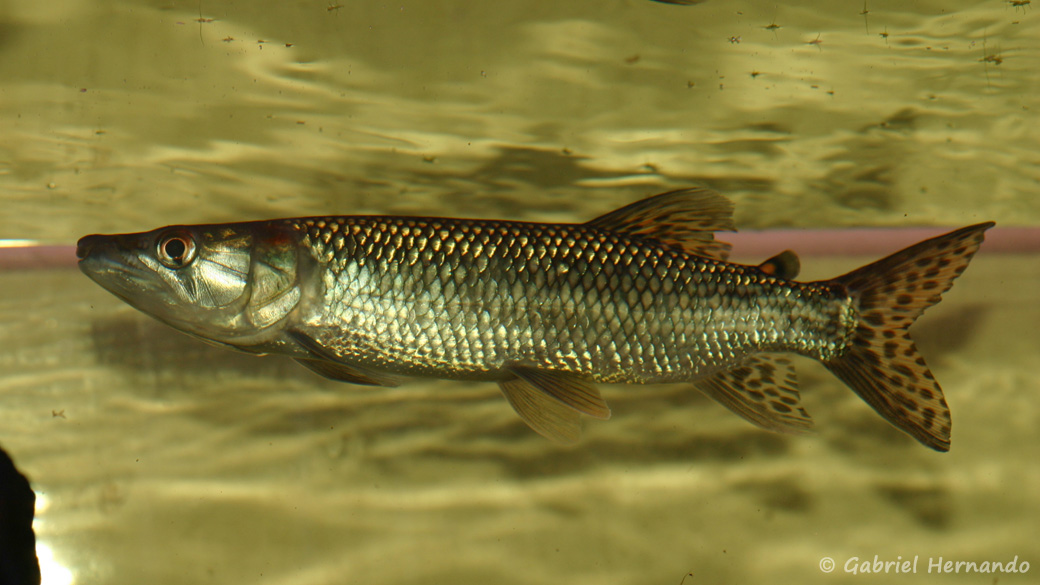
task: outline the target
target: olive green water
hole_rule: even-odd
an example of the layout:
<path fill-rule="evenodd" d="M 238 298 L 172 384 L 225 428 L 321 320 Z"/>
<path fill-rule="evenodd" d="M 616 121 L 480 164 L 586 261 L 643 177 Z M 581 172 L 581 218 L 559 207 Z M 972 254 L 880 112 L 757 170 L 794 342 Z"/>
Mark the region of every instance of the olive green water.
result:
<path fill-rule="evenodd" d="M 0 1 L 0 237 L 70 244 L 86 233 L 148 230 L 161 225 L 333 213 L 432 214 L 579 221 L 660 189 L 709 185 L 735 200 L 741 228 L 962 225 L 993 219 L 1001 226 L 1040 226 L 1040 11 L 1006 2 L 723 2 L 681 8 L 642 0 L 470 2 Z M 421 381 L 394 389 L 367 389 L 322 380 L 286 360 L 241 355 L 193 341 L 137 313 L 72 269 L 3 270 L 0 291 L 0 443 L 32 480 L 39 497 L 36 527 L 45 583 L 507 584 L 679 584 L 754 583 L 994 583 L 995 574 L 927 573 L 932 560 L 1034 564 L 1026 574 L 997 574 L 1000 583 L 1035 583 L 1040 570 L 1040 385 L 1038 381 L 1040 256 L 987 254 L 984 249 L 958 283 L 913 331 L 945 391 L 954 416 L 953 450 L 939 455 L 900 435 L 821 367 L 798 360 L 803 398 L 820 431 L 809 437 L 769 435 L 685 387 L 606 387 L 614 419 L 588 423 L 580 445 L 559 448 L 526 429 L 492 385 Z M 872 258 L 806 258 L 803 278 L 832 277 Z M 851 574 L 845 569 L 877 555 L 881 561 L 918 559 L 917 573 Z"/>

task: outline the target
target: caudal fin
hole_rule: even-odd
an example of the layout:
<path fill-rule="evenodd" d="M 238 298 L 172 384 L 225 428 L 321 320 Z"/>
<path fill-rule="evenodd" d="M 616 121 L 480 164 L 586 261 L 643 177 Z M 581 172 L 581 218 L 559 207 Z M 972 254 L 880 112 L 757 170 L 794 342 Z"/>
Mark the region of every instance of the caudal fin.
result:
<path fill-rule="evenodd" d="M 858 321 L 848 348 L 842 355 L 824 364 L 888 421 L 925 445 L 939 451 L 948 451 L 950 446 L 951 418 L 943 393 L 909 335 L 909 327 L 924 310 L 940 301 L 942 295 L 965 269 L 983 241 L 985 231 L 995 224 L 989 222 L 966 227 L 922 242 L 835 279 L 844 286 L 853 300 Z"/>

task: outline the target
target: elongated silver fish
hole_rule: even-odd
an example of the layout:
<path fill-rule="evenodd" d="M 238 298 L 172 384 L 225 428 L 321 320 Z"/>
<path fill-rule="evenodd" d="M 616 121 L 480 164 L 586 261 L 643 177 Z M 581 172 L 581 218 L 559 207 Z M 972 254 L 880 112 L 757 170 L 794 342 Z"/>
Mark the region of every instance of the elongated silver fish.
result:
<path fill-rule="evenodd" d="M 690 189 L 658 194 L 579 225 L 466 219 L 377 216 L 315 217 L 214 225 L 173 226 L 138 234 L 86 236 L 77 244 L 81 270 L 96 282 L 136 308 L 177 329 L 212 343 L 253 353 L 286 355 L 324 377 L 358 384 L 393 385 L 404 375 L 496 381 L 514 409 L 538 433 L 564 443 L 578 440 L 581 414 L 605 420 L 611 412 L 592 382 L 635 383 L 693 382 L 703 392 L 754 424 L 773 431 L 801 432 L 813 425 L 800 403 L 794 369 L 783 353 L 796 353 L 819 360 L 888 421 L 935 450 L 949 450 L 951 418 L 943 393 L 908 335 L 909 326 L 926 308 L 938 302 L 977 251 L 991 222 L 970 226 L 922 242 L 833 280 L 797 283 L 798 257 L 786 251 L 756 267 L 725 262 L 730 246 L 715 239 L 713 231 L 733 230 L 731 203 L 713 191 Z"/>

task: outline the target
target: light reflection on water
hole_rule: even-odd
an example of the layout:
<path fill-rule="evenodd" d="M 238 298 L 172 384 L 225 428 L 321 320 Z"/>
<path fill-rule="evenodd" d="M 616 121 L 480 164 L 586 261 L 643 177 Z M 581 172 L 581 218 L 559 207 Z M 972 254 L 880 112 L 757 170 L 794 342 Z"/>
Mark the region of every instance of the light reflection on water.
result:
<path fill-rule="evenodd" d="M 993 219 L 1001 225 L 1040 225 L 1037 122 L 1039 18 L 1029 7 L 1000 2 L 833 3 L 711 2 L 683 8 L 638 0 L 555 2 L 238 3 L 68 2 L 0 3 L 2 99 L 0 103 L 0 237 L 70 244 L 87 232 L 142 231 L 161 225 L 333 213 L 413 213 L 578 221 L 669 186 L 709 185 L 735 200 L 740 228 L 953 225 Z M 429 381 L 376 392 L 322 381 L 285 360 L 253 358 L 205 346 L 148 321 L 71 270 L 6 272 L 0 308 L 0 441 L 44 494 L 38 520 L 45 583 L 241 582 L 672 583 L 691 570 L 705 582 L 814 581 L 820 556 L 888 554 L 1040 559 L 1031 535 L 1040 514 L 1036 461 L 1036 331 L 1037 262 L 1032 258 L 991 258 L 982 253 L 940 306 L 924 317 L 914 334 L 947 391 L 955 419 L 954 452 L 938 457 L 892 431 L 826 372 L 799 361 L 800 383 L 820 429 L 816 437 L 794 438 L 761 433 L 685 388 L 606 389 L 615 419 L 587 425 L 585 440 L 572 450 L 545 443 L 522 425 L 492 386 Z M 805 267 L 823 278 L 869 259 L 834 259 Z"/>

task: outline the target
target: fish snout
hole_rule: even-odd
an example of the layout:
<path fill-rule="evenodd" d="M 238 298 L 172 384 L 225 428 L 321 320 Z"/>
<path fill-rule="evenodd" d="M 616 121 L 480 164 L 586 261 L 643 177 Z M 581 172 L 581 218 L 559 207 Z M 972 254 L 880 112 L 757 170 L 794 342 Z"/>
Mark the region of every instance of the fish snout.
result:
<path fill-rule="evenodd" d="M 85 235 L 79 239 L 76 244 L 76 257 L 83 261 L 88 258 L 110 256 L 115 249 L 125 247 L 125 243 L 121 240 L 119 236 L 97 234 Z"/>
<path fill-rule="evenodd" d="M 106 239 L 104 236 L 98 235 L 88 235 L 81 238 L 77 244 L 76 255 L 79 260 L 84 260 L 94 252 L 97 248 L 101 246 Z"/>

